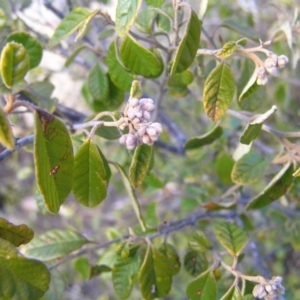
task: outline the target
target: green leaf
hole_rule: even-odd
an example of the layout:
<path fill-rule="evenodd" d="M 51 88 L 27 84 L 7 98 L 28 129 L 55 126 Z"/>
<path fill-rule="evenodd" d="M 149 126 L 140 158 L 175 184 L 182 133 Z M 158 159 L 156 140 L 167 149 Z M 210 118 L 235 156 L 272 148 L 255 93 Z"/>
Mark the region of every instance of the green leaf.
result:
<path fill-rule="evenodd" d="M 115 84 L 111 81 L 110 76 L 108 76 L 109 88 L 109 94 L 108 98 L 104 101 L 104 104 L 107 106 L 107 110 L 111 111 L 115 111 L 119 109 L 120 107 L 124 102 L 124 98 L 125 92 L 114 85 Z"/>
<path fill-rule="evenodd" d="M 157 9 L 158 14 L 157 19 L 157 27 L 162 31 L 168 33 L 171 31 L 172 27 L 172 23 L 174 16 L 174 11 L 172 3 L 166 3 L 160 8 L 162 9 Z"/>
<path fill-rule="evenodd" d="M 81 7 L 77 7 L 72 11 L 65 16 L 56 29 L 53 35 L 50 39 L 49 43 L 49 47 L 52 47 L 60 43 L 60 41 L 74 33 L 74 32 L 82 26 L 83 26 L 86 21 L 90 19 L 88 18 L 95 13 Z"/>
<path fill-rule="evenodd" d="M 241 102 L 246 99 L 252 95 L 259 89 L 260 85 L 257 84 L 257 75 L 256 68 L 253 73 L 249 79 L 247 83 L 241 92 L 238 99 L 239 101 L 240 102 Z"/>
<path fill-rule="evenodd" d="M 220 119 L 224 115 L 230 104 L 233 98 L 235 91 L 235 87 L 234 78 L 232 73 L 229 67 L 225 64 L 221 63 L 214 69 L 212 71 L 208 77 L 205 82 L 204 88 L 203 99 L 204 109 L 206 113 L 211 120 L 216 121 Z"/>
<path fill-rule="evenodd" d="M 210 249 L 210 245 L 209 241 L 202 231 L 201 231 L 197 230 L 199 231 L 195 231 L 191 237 L 189 239 L 188 245 L 193 251 L 200 252 L 205 252 L 209 250 Z"/>
<path fill-rule="evenodd" d="M 0 106 L 0 143 L 8 149 L 11 150 L 13 150 L 15 145 L 15 140 L 12 131 L 11 127 L 5 113 L 3 111 Z"/>
<path fill-rule="evenodd" d="M 235 162 L 231 155 L 225 152 L 221 152 L 217 157 L 216 162 L 216 173 L 218 176 L 221 182 L 225 184 L 231 184 L 233 183 L 231 177 L 232 170 Z"/>
<path fill-rule="evenodd" d="M 139 279 L 140 289 L 143 297 L 148 300 L 152 299 L 165 297 L 169 292 L 171 288 L 172 280 L 172 270 L 170 269 L 169 262 L 163 254 L 151 245 L 148 245 L 147 251 L 142 265 L 139 274 Z"/>
<path fill-rule="evenodd" d="M 81 274 L 83 280 L 84 279 L 89 279 L 90 272 L 90 268 L 89 261 L 86 257 L 80 257 L 73 263 L 74 270 Z"/>
<path fill-rule="evenodd" d="M 136 148 L 133 156 L 129 170 L 129 178 L 131 185 L 135 188 L 139 187 L 142 184 L 145 177 L 149 169 L 152 155 L 153 151 L 153 147 L 145 144 L 142 144 Z"/>
<path fill-rule="evenodd" d="M 156 11 L 150 8 L 146 8 L 146 9 L 140 11 L 138 14 L 134 24 L 135 24 L 136 28 L 140 31 L 149 35 L 152 29 L 153 21 L 156 16 Z"/>
<path fill-rule="evenodd" d="M 84 22 L 80 24 L 78 31 L 78 33 L 75 39 L 75 42 L 79 40 L 79 39 L 83 37 L 86 31 L 88 26 L 92 19 L 94 17 L 98 14 L 99 10 L 97 9 L 92 12 L 85 18 Z"/>
<path fill-rule="evenodd" d="M 8 258 L 0 257 L 0 299 L 5 299 L 33 300 L 37 300 L 41 298 L 49 288 L 50 278 L 50 274 L 46 266 L 42 263 L 38 261 L 34 260 L 27 259 L 22 257 L 16 257 Z"/>
<path fill-rule="evenodd" d="M 118 2 L 116 10 L 116 28 L 117 32 L 121 37 L 125 36 L 128 32 L 136 17 L 142 1 L 140 0 L 118 0 Z"/>
<path fill-rule="evenodd" d="M 196 56 L 197 51 L 199 47 L 200 38 L 202 21 L 199 20 L 197 14 L 192 10 L 190 9 L 187 24 L 185 30 L 184 35 L 177 49 L 172 67 L 171 72 L 169 73 L 173 74 L 182 72 L 188 68 L 193 62 Z"/>
<path fill-rule="evenodd" d="M 108 51 L 106 61 L 107 59 L 108 71 L 111 80 L 114 84 L 115 86 L 124 91 L 130 91 L 131 85 L 133 80 L 133 76 L 128 72 L 126 71 L 119 61 L 117 57 L 116 48 L 116 43 L 115 41 L 111 43 Z"/>
<path fill-rule="evenodd" d="M 57 213 L 61 205 L 69 194 L 72 188 L 73 180 L 73 147 L 69 133 L 64 124 L 58 119 L 52 115 L 40 109 L 36 109 L 35 113 L 35 128 L 34 151 L 34 155 L 37 181 L 39 189 L 44 198 L 44 201 L 49 211 L 53 213 Z"/>
<path fill-rule="evenodd" d="M 23 224 L 17 226 L 9 222 L 5 219 L 4 218 L 0 218 L 0 238 L 1 238 L 10 242 L 15 246 L 17 247 L 21 245 L 21 244 L 25 244 L 27 243 L 33 238 L 34 234 L 33 230 L 28 227 L 27 225 Z"/>
<path fill-rule="evenodd" d="M 255 300 L 254 296 L 252 294 L 248 294 L 242 297 L 244 298 L 241 299 L 246 300 Z"/>
<path fill-rule="evenodd" d="M 294 179 L 293 175 L 294 169 L 293 164 L 287 163 L 277 174 L 263 190 L 260 194 L 253 198 L 246 206 L 246 210 L 254 209 L 258 209 L 266 206 L 270 204 L 285 194 L 292 184 Z"/>
<path fill-rule="evenodd" d="M 139 81 L 135 80 L 132 83 L 130 91 L 130 98 L 138 98 L 142 97 L 143 93 L 141 85 Z"/>
<path fill-rule="evenodd" d="M 258 116 L 252 121 L 248 124 L 241 136 L 240 138 L 240 142 L 243 144 L 245 144 L 249 145 L 252 141 L 256 139 L 260 132 L 263 124 L 277 109 L 278 108 L 274 105 L 273 104 L 272 108 L 265 113 Z"/>
<path fill-rule="evenodd" d="M 249 216 L 244 213 L 241 213 L 243 214 L 239 214 L 241 215 L 239 216 L 243 224 L 243 225 L 247 231 L 251 231 L 255 229 L 255 225 L 254 227 L 253 222 L 254 221 L 252 217 L 251 219 L 251 216 Z"/>
<path fill-rule="evenodd" d="M 294 177 L 299 177 L 300 175 L 300 168 L 298 168 L 293 174 Z"/>
<path fill-rule="evenodd" d="M 68 57 L 64 64 L 64 68 L 65 66 L 66 68 L 70 66 L 71 64 L 75 59 L 78 54 L 83 50 L 87 48 L 87 45 L 81 45 L 75 49 Z"/>
<path fill-rule="evenodd" d="M 239 39 L 236 43 L 236 44 L 244 47 L 245 46 L 246 46 L 248 41 L 247 38 L 243 38 Z"/>
<path fill-rule="evenodd" d="M 168 80 L 168 87 L 169 91 L 172 96 L 182 98 L 180 97 L 185 97 L 188 93 L 188 85 L 192 83 L 193 79 L 193 75 L 188 69 L 183 72 L 171 75 Z"/>
<path fill-rule="evenodd" d="M 94 207 L 98 205 L 106 198 L 107 192 L 107 184 L 108 186 L 107 176 L 103 161 L 101 156 L 96 145 L 89 138 L 78 150 L 75 156 L 74 161 L 74 168 L 73 191 L 74 195 L 77 201 L 83 205 L 87 207 Z"/>
<path fill-rule="evenodd" d="M 180 259 L 174 246 L 168 243 L 164 243 L 160 246 L 159 251 L 165 256 L 168 261 L 171 273 L 172 273 L 172 276 L 174 276 L 179 273 L 181 266 Z"/>
<path fill-rule="evenodd" d="M 197 251 L 190 251 L 188 252 L 187 252 L 184 258 L 184 265 L 185 269 L 189 274 L 193 276 L 197 276 L 207 270 L 208 266 L 208 262 L 205 254 Z"/>
<path fill-rule="evenodd" d="M 1 60 L 0 65 L 3 82 L 8 88 L 13 88 L 24 83 L 24 78 L 26 74 L 29 69 L 29 56 L 24 46 L 15 42 L 11 42 L 6 44 L 2 51 L 1 56 Z"/>
<path fill-rule="evenodd" d="M 265 174 L 267 170 L 269 164 L 267 159 L 266 159 L 261 155 L 257 153 L 253 152 L 249 152 L 241 157 L 235 164 L 232 170 L 231 177 L 233 182 L 237 184 L 245 185 L 253 183 L 261 179 Z"/>
<path fill-rule="evenodd" d="M 217 294 L 216 283 L 213 275 L 211 272 L 207 271 L 207 272 L 201 274 L 190 283 L 187 287 L 186 293 L 189 299 L 192 300 L 216 300 L 217 298 Z"/>
<path fill-rule="evenodd" d="M 38 259 L 44 261 L 48 261 L 60 258 L 80 248 L 89 242 L 86 238 L 79 233 L 71 230 L 65 230 L 55 229 L 46 232 L 34 238 L 30 243 L 25 246 L 25 252 L 27 256 Z"/>
<path fill-rule="evenodd" d="M 90 71 L 88 77 L 88 87 L 89 91 L 93 97 L 100 100 L 100 101 L 104 101 L 108 97 L 109 93 L 109 85 L 107 76 L 101 68 L 98 63 L 94 65 L 94 66 Z"/>
<path fill-rule="evenodd" d="M 128 298 L 131 292 L 133 285 L 133 276 L 134 276 L 138 273 L 140 265 L 140 260 L 137 254 L 133 257 L 129 257 L 126 261 L 120 261 L 112 267 L 112 279 L 115 291 L 121 299 L 125 299 Z"/>
<path fill-rule="evenodd" d="M 8 241 L 1 238 L 0 239 L 0 257 L 10 258 L 15 257 L 17 257 L 19 254 L 18 250 L 16 248 L 13 244 Z"/>
<path fill-rule="evenodd" d="M 157 7 L 161 7 L 165 1 L 166 0 L 146 0 L 147 5 L 150 6 Z"/>
<path fill-rule="evenodd" d="M 103 273 L 110 272 L 113 270 L 108 266 L 104 265 L 94 265 L 96 266 L 92 266 L 90 270 L 89 278 L 91 279 L 91 278 L 99 275 Z"/>
<path fill-rule="evenodd" d="M 238 286 L 232 286 L 220 300 L 243 300 L 243 299 L 242 295 Z"/>
<path fill-rule="evenodd" d="M 21 94 L 25 95 L 27 97 L 38 106 L 38 107 L 47 111 L 54 112 L 56 107 L 57 102 L 57 98 L 51 98 L 52 93 L 54 89 L 54 85 L 51 83 L 47 81 L 39 81 L 41 82 L 36 82 L 29 84 L 31 85 L 26 86 L 26 89 L 22 90 Z"/>
<path fill-rule="evenodd" d="M 201 147 L 212 143 L 219 138 L 223 133 L 223 128 L 217 125 L 210 131 L 203 135 L 199 137 L 194 137 L 188 140 L 184 146 L 185 149 L 187 150 L 196 149 Z"/>
<path fill-rule="evenodd" d="M 237 48 L 237 43 L 233 41 L 230 41 L 223 45 L 223 46 L 221 50 L 217 55 L 217 57 L 222 58 L 224 59 L 229 57 L 230 56 L 236 51 L 238 47 Z"/>
<path fill-rule="evenodd" d="M 38 40 L 29 34 L 25 32 L 14 32 L 7 37 L 6 39 L 6 43 L 13 42 L 23 45 L 23 46 L 26 50 L 26 51 L 29 56 L 29 69 L 31 69 L 37 67 L 42 59 L 43 49 L 41 45 Z"/>
<path fill-rule="evenodd" d="M 137 75 L 141 75 L 147 78 L 154 78 L 159 77 L 162 72 L 164 68 L 162 61 L 162 57 L 158 58 L 157 53 L 154 53 L 148 50 L 136 42 L 134 39 L 127 35 L 123 40 L 120 49 L 120 56 L 125 67 L 130 70 Z"/>
<path fill-rule="evenodd" d="M 114 165 L 118 170 L 120 173 L 121 174 L 123 183 L 128 194 L 131 200 L 133 208 L 138 219 L 141 227 L 143 231 L 146 231 L 146 224 L 142 214 L 141 211 L 140 205 L 137 198 L 135 191 L 131 185 L 128 177 L 124 169 L 118 164 L 114 163 Z"/>
<path fill-rule="evenodd" d="M 227 251 L 233 256 L 238 256 L 246 245 L 248 241 L 248 235 L 246 230 L 240 227 L 233 223 L 225 222 L 221 222 L 217 224 L 216 224 L 214 228 L 214 231 L 216 236 L 218 240 Z"/>

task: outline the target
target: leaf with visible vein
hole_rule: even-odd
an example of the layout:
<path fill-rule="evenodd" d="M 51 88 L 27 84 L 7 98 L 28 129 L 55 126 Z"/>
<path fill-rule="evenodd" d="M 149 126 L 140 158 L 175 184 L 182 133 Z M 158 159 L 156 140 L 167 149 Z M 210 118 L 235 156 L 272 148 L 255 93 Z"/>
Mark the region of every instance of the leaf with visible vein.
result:
<path fill-rule="evenodd" d="M 127 34 L 137 15 L 139 9 L 142 2 L 141 0 L 118 0 L 118 2 L 116 10 L 116 29 L 118 33 L 121 37 Z"/>
<path fill-rule="evenodd" d="M 177 49 L 172 67 L 171 74 L 180 73 L 186 70 L 193 62 L 195 58 L 199 46 L 201 30 L 202 21 L 200 21 L 196 13 L 192 10 L 191 10 L 188 17 L 188 21 L 186 26 L 184 35 Z"/>
<path fill-rule="evenodd" d="M 243 249 L 246 245 L 249 239 L 247 231 L 243 228 L 240 227 L 233 223 L 225 222 L 221 222 L 217 224 L 216 223 L 214 230 L 216 236 L 218 240 L 227 250 L 231 255 L 236 256 L 240 254 Z"/>
<path fill-rule="evenodd" d="M 230 68 L 224 63 L 220 63 L 216 68 L 212 70 L 205 82 L 203 96 L 203 101 L 204 109 L 206 113 L 211 120 L 216 121 L 220 119 L 225 113 L 232 101 L 233 97 L 235 93 L 235 84 L 233 75 Z"/>

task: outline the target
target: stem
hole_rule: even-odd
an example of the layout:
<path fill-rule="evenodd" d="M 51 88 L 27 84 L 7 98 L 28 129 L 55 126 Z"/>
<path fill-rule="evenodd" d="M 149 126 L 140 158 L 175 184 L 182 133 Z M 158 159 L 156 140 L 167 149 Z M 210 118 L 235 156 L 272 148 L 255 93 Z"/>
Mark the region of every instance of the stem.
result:
<path fill-rule="evenodd" d="M 123 117 L 116 121 L 98 121 L 92 120 L 88 122 L 80 124 L 76 124 L 72 125 L 72 129 L 76 130 L 83 129 L 91 127 L 99 126 L 112 127 L 118 127 L 124 122 L 124 118 Z"/>
<path fill-rule="evenodd" d="M 8 94 L 6 100 L 7 98 L 7 102 L 3 110 L 4 110 L 4 112 L 8 113 L 12 111 L 12 109 L 14 101 L 14 95 L 12 94 Z"/>
<path fill-rule="evenodd" d="M 14 102 L 14 95 L 10 94 L 9 96 L 8 94 L 8 101 L 5 107 L 4 106 L 4 110 L 7 114 L 8 113 L 14 110 L 19 107 L 24 107 L 28 108 L 31 112 L 34 112 L 35 110 L 35 106 L 33 104 L 26 101 L 20 101 Z"/>
<path fill-rule="evenodd" d="M 262 284 L 266 284 L 267 282 L 267 281 L 264 277 L 260 276 L 251 276 L 245 275 L 238 271 L 233 269 L 231 266 L 227 265 L 224 261 L 220 260 L 221 265 L 228 271 L 233 275 L 238 278 L 244 279 L 249 281 Z"/>
<path fill-rule="evenodd" d="M 98 120 L 104 117 L 104 116 L 108 116 L 112 118 L 113 120 L 113 113 L 109 111 L 104 111 L 99 113 L 91 120 Z"/>
<path fill-rule="evenodd" d="M 178 231 L 188 226 L 195 226 L 196 222 L 200 219 L 220 218 L 231 219 L 237 215 L 233 212 L 230 212 L 226 214 L 211 212 L 200 212 L 193 215 L 188 216 L 184 219 L 173 222 L 166 225 L 158 232 L 147 235 L 148 234 L 142 235 L 144 236 L 133 237 L 127 234 L 121 237 L 107 242 L 99 243 L 95 245 L 78 250 L 66 256 L 62 259 L 54 263 L 48 267 L 49 270 L 53 269 L 64 263 L 81 256 L 90 253 L 92 253 L 100 249 L 106 248 L 113 244 L 115 244 L 130 238 L 132 242 L 144 239 L 147 237 L 150 241 L 156 238 L 167 234 L 176 231 Z M 214 270 L 221 263 L 217 259 L 213 265 Z"/>

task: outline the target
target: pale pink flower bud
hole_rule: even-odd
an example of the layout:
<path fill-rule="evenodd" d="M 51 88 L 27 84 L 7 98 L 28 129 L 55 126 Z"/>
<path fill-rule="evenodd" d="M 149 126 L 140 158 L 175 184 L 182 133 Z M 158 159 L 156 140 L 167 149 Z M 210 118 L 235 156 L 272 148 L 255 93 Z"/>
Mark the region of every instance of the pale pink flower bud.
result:
<path fill-rule="evenodd" d="M 279 71 L 278 67 L 270 67 L 272 68 L 267 68 L 268 73 L 273 76 L 275 76 L 275 77 L 279 75 Z"/>
<path fill-rule="evenodd" d="M 132 120 L 133 119 L 136 117 L 136 112 L 134 108 L 130 107 L 127 112 L 127 114 L 128 118 Z"/>
<path fill-rule="evenodd" d="M 158 140 L 158 135 L 149 135 L 150 138 L 153 142 Z"/>
<path fill-rule="evenodd" d="M 149 136 L 145 134 L 144 136 L 143 134 L 142 140 L 144 144 L 147 144 L 152 143 L 153 145 L 153 143 Z"/>
<path fill-rule="evenodd" d="M 285 65 L 289 62 L 289 58 L 288 57 L 284 55 L 280 55 L 278 58 L 278 67 L 281 68 L 285 67 Z"/>
<path fill-rule="evenodd" d="M 260 298 L 260 299 L 265 297 L 267 296 L 267 292 L 265 290 L 264 286 L 261 284 L 259 284 L 255 286 L 252 292 L 253 296 L 256 297 Z"/>
<path fill-rule="evenodd" d="M 154 101 L 152 99 L 148 98 L 142 98 L 139 100 L 139 103 L 142 107 L 146 102 L 147 104 L 148 100 Z"/>
<path fill-rule="evenodd" d="M 139 128 L 138 131 L 139 136 L 143 136 L 146 132 L 147 126 L 143 126 Z"/>
<path fill-rule="evenodd" d="M 268 79 L 266 74 L 265 69 L 264 67 L 260 67 L 257 72 L 257 84 L 260 85 L 265 85 L 267 83 Z"/>
<path fill-rule="evenodd" d="M 127 136 L 127 134 L 123 135 L 119 138 L 119 143 L 121 144 L 125 144 L 127 139 L 128 134 Z"/>
<path fill-rule="evenodd" d="M 146 131 L 149 136 L 156 136 L 157 134 L 155 128 L 153 128 L 149 126 Z"/>
<path fill-rule="evenodd" d="M 160 123 L 156 122 L 155 122 L 151 124 L 150 127 L 155 129 L 157 133 L 160 133 L 158 134 L 162 133 L 163 129 L 162 131 L 162 125 Z"/>
<path fill-rule="evenodd" d="M 136 117 L 140 118 L 143 117 L 143 110 L 139 109 L 137 110 L 136 111 Z"/>
<path fill-rule="evenodd" d="M 271 284 L 266 284 L 264 287 L 267 293 L 272 294 L 273 293 L 273 289 Z"/>
<path fill-rule="evenodd" d="M 139 103 L 139 99 L 135 98 L 131 98 L 129 101 L 129 105 L 132 107 L 136 107 Z"/>
<path fill-rule="evenodd" d="M 151 111 L 155 108 L 154 101 L 152 99 L 148 98 L 142 98 L 144 99 L 140 99 L 140 104 L 143 110 Z"/>
<path fill-rule="evenodd" d="M 132 134 L 128 134 L 126 141 L 126 145 L 127 149 L 134 149 L 136 146 L 137 142 L 137 138 L 136 136 Z"/>
<path fill-rule="evenodd" d="M 264 63 L 264 65 L 268 70 L 268 68 L 277 67 L 278 60 L 278 56 L 275 54 L 273 54 L 267 58 Z"/>
<path fill-rule="evenodd" d="M 131 122 L 131 123 L 135 125 L 140 123 L 140 118 L 135 117 Z"/>
<path fill-rule="evenodd" d="M 149 112 L 147 111 L 143 111 L 143 118 L 147 120 L 151 119 L 149 118 L 151 117 Z"/>

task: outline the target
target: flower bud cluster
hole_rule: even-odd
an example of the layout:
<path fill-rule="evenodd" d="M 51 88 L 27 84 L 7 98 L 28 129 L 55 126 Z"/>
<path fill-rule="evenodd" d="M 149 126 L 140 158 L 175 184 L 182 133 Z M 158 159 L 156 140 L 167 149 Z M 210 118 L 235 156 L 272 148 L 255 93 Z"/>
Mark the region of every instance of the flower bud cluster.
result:
<path fill-rule="evenodd" d="M 154 110 L 155 106 L 153 100 L 149 98 L 145 98 L 139 99 L 135 98 L 131 98 L 128 102 L 124 112 L 124 118 L 126 118 L 129 129 L 129 133 L 122 136 L 119 140 L 120 143 L 126 145 L 127 149 L 131 150 L 135 148 L 142 143 L 150 145 L 153 145 L 162 131 L 162 127 L 160 123 L 155 122 L 153 123 L 149 122 L 151 117 L 150 112 Z"/>
<path fill-rule="evenodd" d="M 282 279 L 282 277 L 273 277 L 270 281 L 264 284 L 259 284 L 254 287 L 253 292 L 252 292 L 254 297 L 256 297 L 260 299 L 273 300 L 279 300 L 283 299 L 281 295 L 283 295 L 285 290 L 283 286 L 281 285 Z"/>
<path fill-rule="evenodd" d="M 263 67 L 259 67 L 257 73 L 257 84 L 260 85 L 264 85 L 268 82 L 267 72 L 272 76 L 278 76 L 279 72 L 279 68 L 280 69 L 284 68 L 289 61 L 288 57 L 284 55 L 279 56 L 273 53 L 269 57 L 268 56 L 264 62 L 264 66 Z"/>

